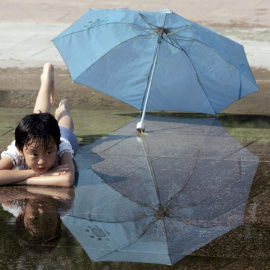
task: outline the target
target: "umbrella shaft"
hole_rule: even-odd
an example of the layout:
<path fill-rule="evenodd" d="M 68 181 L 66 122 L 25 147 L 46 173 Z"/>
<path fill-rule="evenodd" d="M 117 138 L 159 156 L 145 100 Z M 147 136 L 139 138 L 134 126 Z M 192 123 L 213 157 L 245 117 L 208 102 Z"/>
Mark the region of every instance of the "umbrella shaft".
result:
<path fill-rule="evenodd" d="M 145 99 L 144 102 L 142 115 L 141 120 L 141 122 L 143 122 L 145 117 L 146 109 L 149 96 L 149 95 L 151 88 L 152 81 L 155 69 L 156 64 L 159 51 L 161 43 L 161 39 L 159 36 L 157 48 L 156 50 L 154 59 L 153 64 L 151 70 L 150 76 L 148 82 L 146 93 Z"/>

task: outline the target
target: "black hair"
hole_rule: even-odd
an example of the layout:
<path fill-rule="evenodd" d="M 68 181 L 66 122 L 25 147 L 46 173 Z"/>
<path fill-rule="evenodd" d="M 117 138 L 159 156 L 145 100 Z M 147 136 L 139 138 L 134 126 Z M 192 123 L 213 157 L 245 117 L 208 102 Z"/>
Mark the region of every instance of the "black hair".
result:
<path fill-rule="evenodd" d="M 25 211 L 26 206 L 29 202 L 29 199 L 25 199 L 17 201 L 18 202 L 20 201 L 24 203 L 24 209 L 20 213 L 16 219 L 16 224 L 15 228 L 17 237 L 17 240 L 21 246 L 29 249 L 29 250 L 33 249 L 34 252 L 39 246 L 42 251 L 46 250 L 50 251 L 55 248 L 60 240 L 62 232 L 62 222 L 59 214 L 58 209 L 61 205 L 60 201 L 50 197 L 44 195 L 43 200 L 52 202 L 55 206 L 57 218 L 55 225 L 55 227 L 53 231 L 50 230 L 51 226 L 48 225 L 48 229 L 42 233 L 38 232 L 34 232 L 34 231 L 25 227 L 25 223 L 24 218 L 26 212 Z"/>
<path fill-rule="evenodd" d="M 28 145 L 34 139 L 36 139 L 43 142 L 45 148 L 47 148 L 49 144 L 52 139 L 54 140 L 58 149 L 60 142 L 60 131 L 57 120 L 54 117 L 54 116 L 48 113 L 43 113 L 39 113 L 29 114 L 22 119 L 18 124 L 15 130 L 15 143 L 19 150 L 23 152 L 23 147 Z"/>
<path fill-rule="evenodd" d="M 58 213 L 57 214 L 57 218 L 56 227 L 52 233 L 52 235 L 49 235 L 50 230 L 45 231 L 43 234 L 37 233 L 39 232 L 34 232 L 26 228 L 24 222 L 24 218 L 25 212 L 24 212 L 18 216 L 16 220 L 16 228 L 17 241 L 18 239 L 20 245 L 25 247 L 32 248 L 30 247 L 36 248 L 38 244 L 39 245 L 46 247 L 50 247 L 54 248 L 58 243 L 61 237 L 62 229 L 62 221 Z"/>

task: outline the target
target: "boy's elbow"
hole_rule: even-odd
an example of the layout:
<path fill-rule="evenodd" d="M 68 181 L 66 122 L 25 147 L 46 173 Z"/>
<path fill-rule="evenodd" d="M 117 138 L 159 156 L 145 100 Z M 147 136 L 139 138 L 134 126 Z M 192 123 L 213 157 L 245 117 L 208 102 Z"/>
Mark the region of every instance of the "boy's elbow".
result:
<path fill-rule="evenodd" d="M 74 183 L 75 178 L 74 175 L 73 175 L 70 173 L 69 173 L 65 176 L 67 176 L 64 182 L 64 187 L 72 187 Z"/>
<path fill-rule="evenodd" d="M 66 183 L 65 187 L 72 187 L 74 183 L 75 182 L 69 181 L 71 182 Z"/>

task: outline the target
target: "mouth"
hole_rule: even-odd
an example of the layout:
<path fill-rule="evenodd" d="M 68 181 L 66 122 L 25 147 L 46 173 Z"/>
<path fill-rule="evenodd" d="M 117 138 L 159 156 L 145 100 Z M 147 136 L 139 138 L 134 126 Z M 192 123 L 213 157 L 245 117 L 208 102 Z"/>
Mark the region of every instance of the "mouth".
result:
<path fill-rule="evenodd" d="M 38 168 L 36 169 L 40 172 L 45 172 L 46 170 L 46 168 Z"/>

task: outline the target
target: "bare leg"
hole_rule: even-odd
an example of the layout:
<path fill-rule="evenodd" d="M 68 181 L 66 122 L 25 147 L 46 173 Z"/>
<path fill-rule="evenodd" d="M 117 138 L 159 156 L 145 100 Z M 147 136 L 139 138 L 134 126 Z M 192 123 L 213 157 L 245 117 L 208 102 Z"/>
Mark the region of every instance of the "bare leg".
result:
<path fill-rule="evenodd" d="M 66 128 L 73 132 L 74 128 L 74 124 L 72 119 L 69 113 L 69 105 L 68 100 L 64 99 L 59 103 L 59 107 L 56 109 L 55 113 L 55 117 L 58 122 L 58 125 Z"/>
<path fill-rule="evenodd" d="M 41 84 L 40 89 L 38 94 L 33 112 L 36 113 L 42 112 L 43 113 L 50 113 L 50 105 L 51 107 L 54 103 L 55 99 L 54 76 L 54 67 L 51 63 L 46 63 L 43 68 L 43 72 L 41 75 Z"/>

